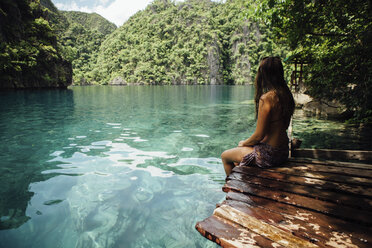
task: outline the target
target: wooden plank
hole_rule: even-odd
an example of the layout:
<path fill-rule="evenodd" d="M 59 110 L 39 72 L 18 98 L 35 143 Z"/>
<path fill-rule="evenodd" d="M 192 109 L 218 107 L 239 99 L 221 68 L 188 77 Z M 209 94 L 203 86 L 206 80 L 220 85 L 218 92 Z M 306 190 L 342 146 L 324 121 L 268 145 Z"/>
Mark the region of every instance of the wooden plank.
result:
<path fill-rule="evenodd" d="M 318 161 L 306 159 L 291 159 L 286 166 L 266 169 L 255 167 L 235 167 L 222 188 L 227 193 L 225 201 L 216 208 L 213 215 L 205 220 L 198 223 L 196 227 L 201 234 L 224 247 L 319 247 L 323 248 L 336 247 L 366 248 L 372 246 L 372 165 L 357 163 L 330 162 Z"/>
<path fill-rule="evenodd" d="M 336 161 L 326 160 L 317 160 L 309 158 L 305 158 L 293 157 L 288 159 L 288 164 L 297 163 L 302 163 L 320 165 L 334 166 L 338 167 L 349 168 L 361 169 L 368 170 L 372 170 L 372 164 L 361 163 L 349 162 Z"/>
<path fill-rule="evenodd" d="M 274 226 L 261 221 L 258 219 L 250 215 L 231 207 L 227 205 L 223 205 L 215 210 L 213 215 L 226 219 L 244 226 L 244 227 L 269 239 L 277 243 L 286 247 L 293 248 L 301 248 L 306 247 L 311 248 L 320 247 L 306 240 L 297 237 L 281 229 Z"/>
<path fill-rule="evenodd" d="M 295 176 L 272 172 L 256 167 L 236 166 L 238 167 L 234 167 L 233 172 L 239 172 L 245 174 L 262 178 L 277 180 L 282 182 L 317 187 L 321 187 L 325 189 L 337 192 L 351 194 L 358 195 L 372 199 L 372 192 L 371 187 L 359 186 L 354 185 L 350 185 L 346 183 L 332 182 L 325 179 L 320 179 L 312 178 L 304 176 Z"/>
<path fill-rule="evenodd" d="M 260 220 L 283 230 L 295 236 L 308 241 L 318 246 L 323 248 L 334 247 L 340 247 L 339 244 L 342 243 L 346 247 L 363 247 L 367 248 L 369 243 L 370 242 L 356 238 L 353 234 L 337 231 L 330 231 L 329 229 L 319 225 L 316 221 L 311 220 L 307 221 L 295 218 L 294 216 L 283 214 L 270 212 L 270 211 L 265 209 L 261 209 L 263 212 L 261 216 L 263 216 L 265 210 L 268 221 L 261 219 Z M 248 207 L 245 203 L 237 201 L 231 200 L 225 200 L 222 205 L 227 205 L 233 208 L 246 213 L 246 214 L 251 215 L 250 211 L 252 210 L 252 207 Z M 334 245 L 331 241 L 337 238 L 338 240 L 338 245 Z M 256 211 L 261 208 L 255 207 Z"/>
<path fill-rule="evenodd" d="M 343 182 L 354 185 L 360 185 L 365 186 L 372 187 L 372 179 L 352 176 L 347 176 L 343 175 L 324 172 L 318 172 L 298 169 L 290 167 L 276 167 L 278 168 L 269 169 L 265 169 L 266 171 L 273 172 L 278 172 L 283 174 L 292 175 L 311 178 L 327 180 L 327 181 L 338 182 Z"/>
<path fill-rule="evenodd" d="M 280 191 L 279 189 L 275 190 L 271 190 L 267 188 L 250 185 L 240 182 L 233 180 L 226 183 L 223 187 L 224 192 L 234 191 L 261 197 L 279 202 L 284 203 L 305 209 L 322 213 L 338 218 L 365 225 L 372 225 L 372 212 L 364 210 L 360 210 L 356 211 L 352 208 L 347 206 L 340 206 L 340 205 L 311 198 L 291 193 Z"/>
<path fill-rule="evenodd" d="M 304 221 L 294 219 L 294 221 L 290 220 L 286 217 L 279 213 L 270 212 L 269 210 L 255 206 L 255 203 L 250 204 L 240 201 L 229 199 L 222 202 L 221 206 L 226 205 L 236 209 L 256 218 L 257 219 L 271 225 L 273 225 L 291 234 L 308 241 L 313 243 L 321 247 L 329 247 L 323 244 L 328 240 L 328 237 L 324 237 L 317 234 L 313 227 L 309 228 L 304 226 Z M 232 192 L 228 192 L 231 194 L 236 194 L 238 199 L 240 194 Z M 230 199 L 231 195 L 229 195 Z"/>
<path fill-rule="evenodd" d="M 320 166 L 318 165 L 314 165 L 307 163 L 300 162 L 302 163 L 300 163 L 292 162 L 287 164 L 283 167 L 303 171 L 322 172 L 330 174 L 334 174 L 346 176 L 357 177 L 372 179 L 372 170 L 366 170 L 354 168 L 345 168 L 332 166 L 324 165 Z"/>
<path fill-rule="evenodd" d="M 329 236 L 324 228 L 319 227 L 298 219 L 291 219 L 279 213 L 272 212 L 266 209 L 258 207 L 253 203 L 251 205 L 241 201 L 231 200 L 225 200 L 220 206 L 226 205 L 245 213 L 261 221 L 274 226 L 280 229 L 297 237 L 308 241 L 315 244 L 320 247 L 332 247 L 325 244 L 329 240 Z M 229 192 L 229 194 L 234 194 L 233 192 Z M 240 194 L 234 193 L 238 195 Z"/>
<path fill-rule="evenodd" d="M 254 232 L 248 232 L 245 228 L 240 225 L 220 217 L 213 215 L 202 221 L 197 223 L 195 227 L 203 236 L 212 241 L 223 247 L 237 247 L 241 248 L 248 247 L 259 247 L 278 248 L 282 248 L 283 246 L 265 238 L 258 234 Z"/>
<path fill-rule="evenodd" d="M 371 162 L 372 160 L 372 151 L 350 150 L 346 150 L 324 149 L 309 149 L 303 148 L 301 149 L 296 149 L 292 152 L 292 156 L 295 157 L 303 157 L 319 159 L 336 160 L 342 160 L 346 161 L 353 160 L 357 160 Z"/>
<path fill-rule="evenodd" d="M 355 195 L 346 195 L 338 192 L 334 192 L 325 190 L 322 186 L 318 186 L 314 187 L 313 185 L 309 186 L 293 184 L 289 182 L 283 182 L 271 179 L 260 178 L 255 176 L 245 174 L 237 172 L 233 172 L 228 178 L 227 176 L 227 181 L 231 180 L 235 180 L 243 182 L 246 184 L 267 187 L 273 190 L 278 189 L 282 191 L 301 195 L 325 201 L 327 201 L 346 206 L 349 206 L 357 209 L 361 209 L 372 210 L 372 200 L 362 197 Z"/>
<path fill-rule="evenodd" d="M 346 247 L 352 247 L 355 245 L 358 247 L 369 247 L 372 241 L 370 235 L 371 229 L 363 227 L 318 213 L 305 210 L 297 209 L 295 207 L 249 195 L 245 195 L 233 192 L 228 192 L 226 199 L 223 203 L 246 213 L 247 214 L 251 214 L 253 208 L 255 213 L 262 211 L 260 214 L 255 214 L 254 217 L 263 216 L 261 220 L 283 229 L 297 236 L 308 240 L 322 247 L 335 246 L 327 243 L 339 237 L 338 243 L 342 243 L 346 245 Z"/>
<path fill-rule="evenodd" d="M 362 226 L 348 221 L 343 219 L 336 218 L 322 213 L 316 212 L 310 210 L 298 208 L 295 206 L 267 199 L 252 195 L 248 195 L 232 191 L 229 191 L 226 196 L 226 201 L 232 200 L 233 201 L 240 201 L 251 206 L 258 208 L 262 208 L 268 211 L 286 216 L 290 216 L 290 219 L 295 219 L 308 222 L 312 222 L 314 221 L 321 227 L 325 228 L 330 231 L 333 231 L 343 229 L 347 232 L 353 234 L 356 238 L 361 239 L 368 239 L 372 242 L 370 233 L 372 233 L 372 229 L 371 226 Z"/>

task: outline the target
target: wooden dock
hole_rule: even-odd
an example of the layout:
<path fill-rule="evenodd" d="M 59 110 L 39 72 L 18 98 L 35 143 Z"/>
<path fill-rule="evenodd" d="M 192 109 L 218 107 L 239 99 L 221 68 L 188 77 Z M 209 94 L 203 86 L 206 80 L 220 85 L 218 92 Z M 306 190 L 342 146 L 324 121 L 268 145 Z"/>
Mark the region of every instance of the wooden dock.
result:
<path fill-rule="evenodd" d="M 292 158 L 285 165 L 276 168 L 264 169 L 256 167 L 235 167 L 223 187 L 223 191 L 227 193 L 226 200 L 219 204 L 214 211 L 213 215 L 196 224 L 196 229 L 205 237 L 223 247 L 356 247 L 372 247 L 372 164 L 328 161 L 300 158 Z"/>

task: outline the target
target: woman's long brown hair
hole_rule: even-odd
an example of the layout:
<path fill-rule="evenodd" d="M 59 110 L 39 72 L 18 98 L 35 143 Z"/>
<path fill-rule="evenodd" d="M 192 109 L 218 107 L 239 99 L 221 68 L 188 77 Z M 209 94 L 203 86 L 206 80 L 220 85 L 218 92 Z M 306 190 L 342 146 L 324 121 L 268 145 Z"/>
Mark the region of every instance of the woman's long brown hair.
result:
<path fill-rule="evenodd" d="M 260 97 L 264 94 L 271 90 L 275 91 L 279 99 L 279 102 L 283 117 L 284 120 L 289 124 L 290 119 L 293 114 L 295 106 L 294 100 L 288 86 L 285 81 L 284 76 L 284 72 L 282 63 L 279 57 L 267 57 L 261 60 L 255 81 L 255 98 L 256 116 L 256 120 L 258 116 L 258 110 Z"/>

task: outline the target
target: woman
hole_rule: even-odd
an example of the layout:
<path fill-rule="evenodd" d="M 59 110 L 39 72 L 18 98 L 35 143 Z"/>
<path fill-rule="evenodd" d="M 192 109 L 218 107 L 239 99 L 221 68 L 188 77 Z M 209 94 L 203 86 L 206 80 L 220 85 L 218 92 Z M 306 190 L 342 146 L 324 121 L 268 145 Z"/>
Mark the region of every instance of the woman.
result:
<path fill-rule="evenodd" d="M 288 137 L 286 131 L 289 125 L 294 109 L 294 99 L 284 79 L 284 73 L 282 64 L 280 58 L 274 57 L 266 57 L 260 63 L 259 68 L 256 76 L 255 83 L 256 90 L 255 97 L 256 117 L 257 123 L 255 132 L 247 139 L 239 142 L 238 147 L 224 151 L 221 156 L 225 171 L 228 177 L 237 162 L 240 166 L 245 166 L 256 165 L 262 168 L 276 166 L 282 164 L 287 160 L 289 151 L 288 146 Z"/>

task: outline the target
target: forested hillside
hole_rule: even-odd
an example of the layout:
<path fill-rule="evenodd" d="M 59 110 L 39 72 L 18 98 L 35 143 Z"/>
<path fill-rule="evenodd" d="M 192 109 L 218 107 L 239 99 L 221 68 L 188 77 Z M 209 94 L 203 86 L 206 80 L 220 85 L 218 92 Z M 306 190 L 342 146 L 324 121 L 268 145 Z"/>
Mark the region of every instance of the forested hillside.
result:
<path fill-rule="evenodd" d="M 82 25 L 82 26 L 88 30 L 95 31 L 96 31 L 101 34 L 106 35 L 110 34 L 111 33 L 117 28 L 116 25 L 110 22 L 101 16 L 96 13 L 87 13 L 75 11 L 61 11 L 63 15 L 67 18 L 70 23 L 74 23 Z"/>
<path fill-rule="evenodd" d="M 80 12 L 66 11 L 62 11 L 61 13 L 68 21 L 67 27 L 59 32 L 59 40 L 63 49 L 63 54 L 68 61 L 71 61 L 73 68 L 73 76 L 74 84 L 88 84 L 95 80 L 93 77 L 93 70 L 97 62 L 98 52 L 102 42 L 104 41 L 107 35 L 116 29 L 116 26 L 97 14 L 89 14 Z"/>
<path fill-rule="evenodd" d="M 97 55 L 102 42 L 104 41 L 107 35 L 113 32 L 116 28 L 115 24 L 108 21 L 106 19 L 95 13 L 87 13 L 72 11 L 58 11 L 50 0 L 43 0 L 41 4 L 49 10 L 49 15 L 52 28 L 56 31 L 58 39 L 58 43 L 63 57 L 67 60 L 72 63 L 74 84 L 88 84 L 94 81 L 92 74 L 93 68 L 97 62 Z"/>
<path fill-rule="evenodd" d="M 57 45 L 56 35 L 48 21 L 48 13 L 41 6 L 38 0 L 2 0 L 0 3 L 0 88 L 23 88 L 46 87 L 65 87 L 71 84 L 72 78 L 72 73 L 71 64 L 62 57 L 61 52 Z"/>
<path fill-rule="evenodd" d="M 93 73 L 94 81 L 105 84 L 112 81 L 124 83 L 165 84 L 239 84 L 252 83 L 260 56 L 274 54 L 280 56 L 285 56 L 285 47 L 273 42 L 271 33 L 262 23 L 252 21 L 243 18 L 241 11 L 244 6 L 244 1 L 227 1 L 227 3 L 218 3 L 207 0 L 190 0 L 177 3 L 165 0 L 156 0 L 143 11 L 138 12 L 133 16 L 122 26 L 113 33 L 103 42 L 98 55 L 98 62 L 94 68 Z"/>

